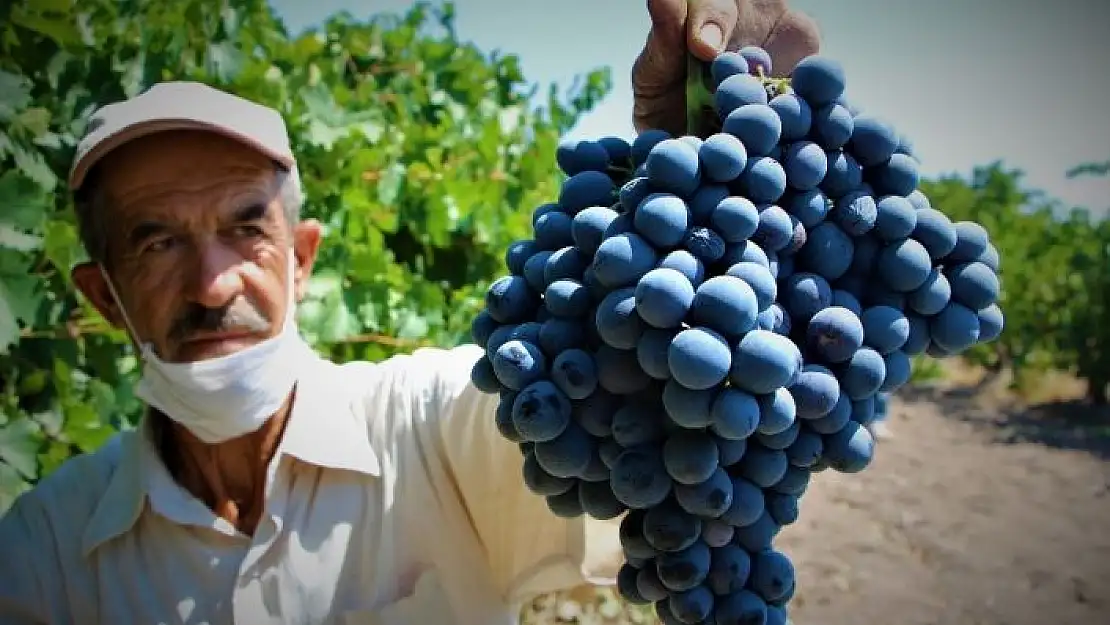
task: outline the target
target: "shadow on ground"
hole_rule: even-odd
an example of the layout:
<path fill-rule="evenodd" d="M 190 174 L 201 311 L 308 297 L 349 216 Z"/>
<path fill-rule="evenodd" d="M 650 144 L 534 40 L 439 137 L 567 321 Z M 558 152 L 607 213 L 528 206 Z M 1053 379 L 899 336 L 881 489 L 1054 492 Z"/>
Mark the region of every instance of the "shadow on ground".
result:
<path fill-rule="evenodd" d="M 896 393 L 903 402 L 930 402 L 938 406 L 944 416 L 961 421 L 988 432 L 993 442 L 1004 444 L 1035 443 L 1058 449 L 1086 452 L 1102 460 L 1110 460 L 1110 406 L 1095 406 L 1085 401 L 1076 399 L 1056 400 L 1035 404 L 1025 404 L 1013 401 L 986 401 L 982 399 L 993 394 L 985 390 L 994 382 L 987 380 L 980 383 L 955 386 L 924 384 L 907 386 Z"/>

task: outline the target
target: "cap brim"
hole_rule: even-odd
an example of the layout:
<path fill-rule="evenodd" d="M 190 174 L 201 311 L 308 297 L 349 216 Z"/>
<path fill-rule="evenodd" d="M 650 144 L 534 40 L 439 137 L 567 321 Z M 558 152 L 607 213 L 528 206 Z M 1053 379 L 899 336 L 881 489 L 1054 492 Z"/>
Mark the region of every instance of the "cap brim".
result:
<path fill-rule="evenodd" d="M 133 140 L 161 132 L 176 130 L 198 130 L 212 132 L 240 142 L 265 155 L 286 169 L 292 169 L 295 163 L 289 153 L 273 150 L 250 136 L 227 126 L 188 118 L 163 118 L 138 122 L 124 127 L 99 141 L 94 148 L 84 155 L 74 164 L 69 177 L 69 188 L 74 191 L 80 188 L 92 167 L 110 152 Z"/>

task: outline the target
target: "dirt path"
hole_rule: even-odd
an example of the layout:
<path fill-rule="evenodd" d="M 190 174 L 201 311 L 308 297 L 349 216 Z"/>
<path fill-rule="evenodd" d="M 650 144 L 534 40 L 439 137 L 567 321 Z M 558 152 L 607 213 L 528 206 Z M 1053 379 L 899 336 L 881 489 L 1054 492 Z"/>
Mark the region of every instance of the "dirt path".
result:
<path fill-rule="evenodd" d="M 799 572 L 799 590 L 793 602 L 792 617 L 797 625 L 1046 625 L 1110 623 L 1110 434 L 1110 414 L 1094 415 L 1083 409 L 1063 405 L 1024 410 L 979 389 L 906 388 L 892 407 L 891 424 L 897 438 L 881 443 L 876 463 L 861 475 L 838 475 L 828 471 L 818 476 L 803 499 L 800 521 L 782 532 L 780 546 L 791 555 Z M 1079 422 L 1099 418 L 1108 425 L 1098 437 L 1096 428 Z"/>

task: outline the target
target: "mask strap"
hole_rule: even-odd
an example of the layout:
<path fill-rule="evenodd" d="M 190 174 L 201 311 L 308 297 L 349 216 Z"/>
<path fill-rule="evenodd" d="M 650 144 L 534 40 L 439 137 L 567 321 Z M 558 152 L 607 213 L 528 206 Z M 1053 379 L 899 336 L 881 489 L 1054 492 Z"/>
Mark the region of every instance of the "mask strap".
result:
<path fill-rule="evenodd" d="M 296 307 L 296 275 L 297 261 L 294 248 L 289 248 L 289 257 L 287 273 L 287 286 L 288 290 L 287 297 L 287 302 L 291 310 Z"/>
<path fill-rule="evenodd" d="M 142 343 L 134 326 L 131 321 L 114 285 L 114 283 L 103 264 L 97 263 L 99 269 L 106 282 L 108 288 L 113 299 L 119 308 L 125 326 L 135 343 L 140 346 L 138 358 L 145 360 L 142 347 Z"/>
<path fill-rule="evenodd" d="M 288 251 L 289 255 L 289 260 L 287 263 L 287 286 L 286 303 L 287 307 L 285 320 L 283 326 L 294 326 L 296 322 L 297 301 L 296 294 L 296 273 L 297 261 L 294 248 L 290 247 Z"/>

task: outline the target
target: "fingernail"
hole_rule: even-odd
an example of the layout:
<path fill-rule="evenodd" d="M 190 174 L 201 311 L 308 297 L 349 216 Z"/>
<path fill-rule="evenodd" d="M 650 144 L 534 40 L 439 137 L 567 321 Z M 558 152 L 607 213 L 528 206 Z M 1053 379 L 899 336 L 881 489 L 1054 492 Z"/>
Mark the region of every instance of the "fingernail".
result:
<path fill-rule="evenodd" d="M 703 44 L 710 47 L 715 50 L 720 50 L 723 40 L 723 30 L 718 24 L 710 22 L 703 25 L 698 35 Z"/>

